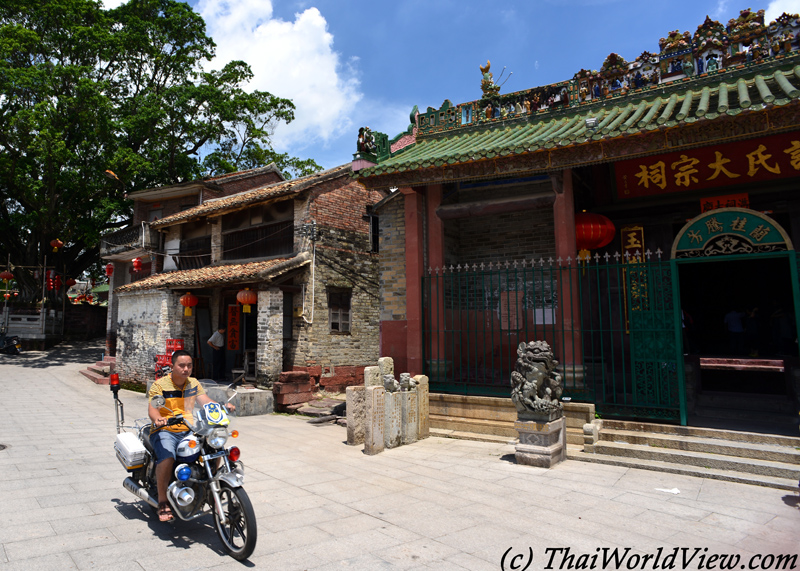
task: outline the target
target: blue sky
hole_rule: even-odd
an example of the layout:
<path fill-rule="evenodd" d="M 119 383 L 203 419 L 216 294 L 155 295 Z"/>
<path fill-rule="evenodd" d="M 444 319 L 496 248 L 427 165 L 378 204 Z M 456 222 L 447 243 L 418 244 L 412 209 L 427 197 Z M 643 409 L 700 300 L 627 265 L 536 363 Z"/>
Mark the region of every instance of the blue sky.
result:
<path fill-rule="evenodd" d="M 276 150 L 303 158 L 312 158 L 326 168 L 349 162 L 355 149 L 358 128 L 366 125 L 391 137 L 406 129 L 413 106 L 438 108 L 446 98 L 455 104 L 480 98 L 480 66 L 491 60 L 495 80 L 506 66 L 504 79 L 513 72 L 501 92 L 505 93 L 570 79 L 579 69 L 599 69 L 608 53 L 616 52 L 630 62 L 643 51 L 658 52 L 658 40 L 674 30 L 694 32 L 708 15 L 724 24 L 745 8 L 766 9 L 768 22 L 784 12 L 800 13 L 800 0 L 765 0 L 761 5 L 745 0 L 670 0 L 658 2 L 638 0 L 533 0 L 513 2 L 479 2 L 472 0 L 315 0 L 190 0 L 190 4 L 205 18 L 209 34 L 217 44 L 217 60 L 209 65 L 214 69 L 235 58 L 249 62 L 255 75 L 250 87 L 292 99 L 297 107 L 295 123 L 277 126 L 272 137 Z M 119 4 L 124 0 L 103 0 L 108 8 Z"/>

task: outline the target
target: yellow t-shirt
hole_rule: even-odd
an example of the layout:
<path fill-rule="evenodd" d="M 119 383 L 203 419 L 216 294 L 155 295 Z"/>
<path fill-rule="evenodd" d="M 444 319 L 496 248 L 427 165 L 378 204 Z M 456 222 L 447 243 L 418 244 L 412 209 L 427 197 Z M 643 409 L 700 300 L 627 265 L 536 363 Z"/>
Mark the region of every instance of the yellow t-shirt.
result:
<path fill-rule="evenodd" d="M 149 402 L 154 396 L 161 395 L 166 399 L 165 406 L 158 410 L 163 417 L 168 418 L 180 414 L 191 420 L 195 402 L 197 397 L 206 393 L 196 378 L 189 377 L 181 388 L 176 387 L 170 373 L 152 384 L 147 396 Z M 172 432 L 183 432 L 188 430 L 188 426 L 183 424 L 174 425 L 151 429 L 151 433 L 162 429 Z"/>

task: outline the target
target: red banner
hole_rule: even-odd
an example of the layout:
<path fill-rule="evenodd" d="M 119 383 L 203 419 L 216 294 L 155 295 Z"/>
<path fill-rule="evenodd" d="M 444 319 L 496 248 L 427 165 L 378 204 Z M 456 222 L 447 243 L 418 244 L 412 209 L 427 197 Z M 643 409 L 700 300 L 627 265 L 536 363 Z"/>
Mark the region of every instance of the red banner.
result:
<path fill-rule="evenodd" d="M 796 131 L 782 134 L 736 142 L 617 162 L 615 168 L 618 198 L 634 198 L 754 182 L 798 176 L 800 172 L 800 134 Z"/>
<path fill-rule="evenodd" d="M 227 349 L 233 351 L 239 350 L 240 346 L 240 305 L 228 305 L 227 343 Z"/>

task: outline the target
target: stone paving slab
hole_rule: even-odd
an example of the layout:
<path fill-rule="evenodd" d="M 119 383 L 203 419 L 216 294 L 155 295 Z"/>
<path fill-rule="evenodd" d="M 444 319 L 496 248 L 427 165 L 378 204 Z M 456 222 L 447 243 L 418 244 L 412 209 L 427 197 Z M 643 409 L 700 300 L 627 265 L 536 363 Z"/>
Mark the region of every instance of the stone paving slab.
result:
<path fill-rule="evenodd" d="M 547 562 L 546 547 L 567 548 L 576 556 L 619 547 L 641 555 L 681 547 L 708 549 L 708 554 L 799 554 L 800 500 L 798 493 L 630 468 L 568 461 L 550 470 L 520 466 L 513 461 L 514 447 L 506 443 L 472 442 L 434 437 L 370 457 L 346 443 L 346 430 L 338 425 L 309 425 L 306 418 L 270 415 L 235 419 L 246 475 L 245 481 L 259 521 L 259 541 L 250 562 L 254 567 L 286 570 L 377 569 L 499 569 L 504 552 L 534 556 L 530 569 L 543 569 Z M 78 372 L 102 350 L 101 342 L 27 353 L 12 360 L 0 358 L 0 385 L 12 407 L 0 420 L 0 443 L 11 446 L 0 453 L 0 569 L 216 569 L 241 571 L 242 565 L 223 554 L 210 519 L 162 525 L 151 508 L 121 488 L 126 474 L 113 455 L 114 412 L 110 390 L 87 380 Z M 142 394 L 121 391 L 128 421 L 146 415 L 146 402 Z M 679 494 L 664 492 L 677 487 Z"/>

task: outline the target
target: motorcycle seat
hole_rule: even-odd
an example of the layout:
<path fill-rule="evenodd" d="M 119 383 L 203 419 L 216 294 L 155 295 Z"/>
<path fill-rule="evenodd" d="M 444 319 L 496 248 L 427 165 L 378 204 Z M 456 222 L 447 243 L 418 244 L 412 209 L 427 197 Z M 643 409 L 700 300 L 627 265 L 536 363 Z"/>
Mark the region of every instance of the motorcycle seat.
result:
<path fill-rule="evenodd" d="M 147 425 L 142 429 L 143 443 L 145 448 L 152 457 L 155 457 L 155 452 L 151 444 L 150 439 L 151 425 Z"/>

